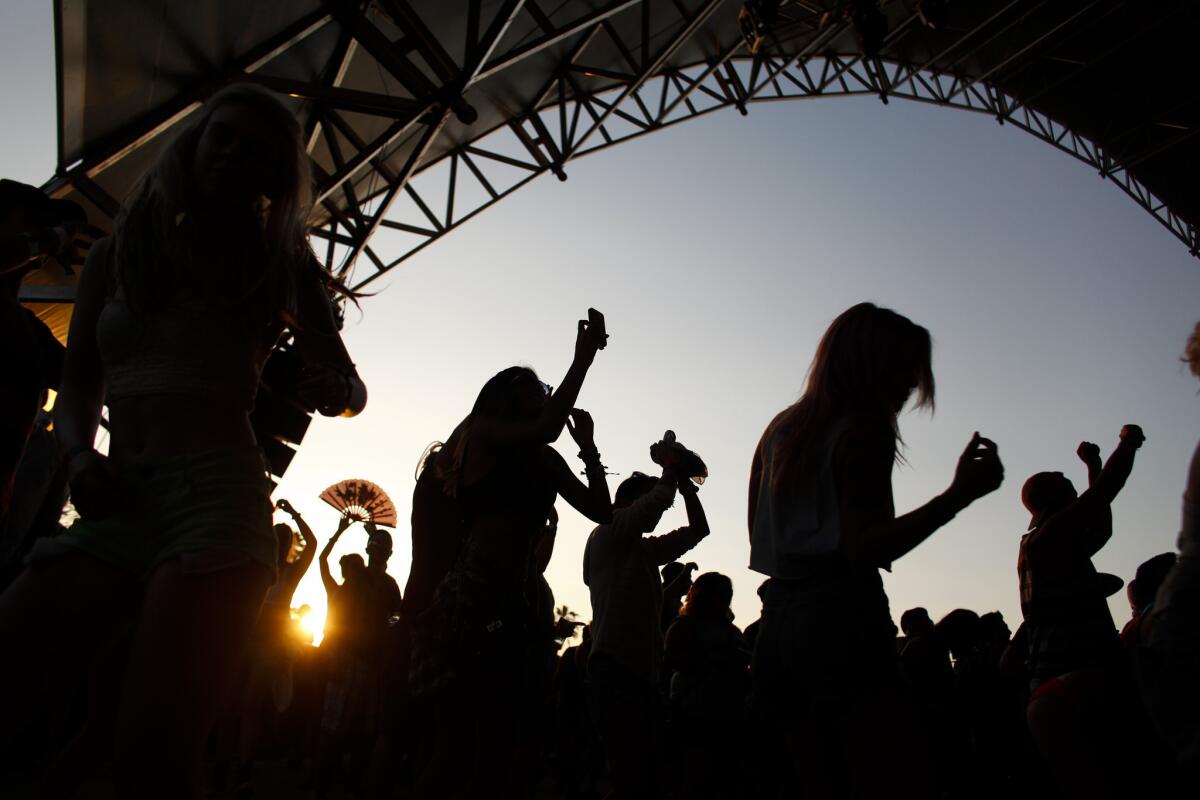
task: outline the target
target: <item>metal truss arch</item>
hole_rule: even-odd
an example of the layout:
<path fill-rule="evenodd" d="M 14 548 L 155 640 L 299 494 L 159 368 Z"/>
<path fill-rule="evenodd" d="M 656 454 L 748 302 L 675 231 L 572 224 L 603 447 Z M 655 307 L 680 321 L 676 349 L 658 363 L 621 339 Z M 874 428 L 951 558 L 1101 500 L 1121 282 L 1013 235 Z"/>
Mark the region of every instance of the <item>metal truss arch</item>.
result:
<path fill-rule="evenodd" d="M 1187 0 L 1140 4 L 1119 0 L 654 0 L 257 0 L 160 0 L 160 13 L 148 18 L 133 5 L 56 2 L 59 162 L 46 191 L 81 202 L 97 222 L 112 217 L 129 186 L 150 165 L 166 138 L 206 99 L 233 81 L 254 81 L 285 95 L 303 120 L 319 198 L 311 220 L 314 244 L 330 271 L 360 289 L 546 172 L 564 180 L 573 160 L 723 108 L 746 114 L 758 103 L 867 94 L 887 103 L 895 98 L 982 113 L 1025 131 L 1097 170 L 1200 256 L 1200 86 L 1189 80 L 1200 4 Z M 21 289 L 56 331 L 64 333 L 74 281 L 47 272 Z"/>
<path fill-rule="evenodd" d="M 407 202 L 393 207 L 380 220 L 380 229 L 404 235 L 388 240 L 402 249 L 387 262 L 372 258 L 370 267 L 353 262 L 355 237 L 334 219 L 313 231 L 313 236 L 327 243 L 327 268 L 345 277 L 356 290 L 362 289 L 513 193 L 547 173 L 565 181 L 567 163 L 617 145 L 722 110 L 735 109 L 745 115 L 756 104 L 807 99 L 862 96 L 903 100 L 984 114 L 1031 135 L 1092 168 L 1150 214 L 1195 255 L 1200 255 L 1200 231 L 1169 207 L 1099 144 L 987 82 L 931 70 L 920 64 L 831 54 L 799 60 L 756 59 L 747 55 L 731 56 L 716 68 L 710 61 L 667 71 L 641 83 L 635 92 L 616 88 L 593 94 L 575 90 L 568 98 L 548 104 L 453 150 L 415 172 L 402 188 Z M 386 187 L 362 199 L 364 214 L 376 206 Z"/>

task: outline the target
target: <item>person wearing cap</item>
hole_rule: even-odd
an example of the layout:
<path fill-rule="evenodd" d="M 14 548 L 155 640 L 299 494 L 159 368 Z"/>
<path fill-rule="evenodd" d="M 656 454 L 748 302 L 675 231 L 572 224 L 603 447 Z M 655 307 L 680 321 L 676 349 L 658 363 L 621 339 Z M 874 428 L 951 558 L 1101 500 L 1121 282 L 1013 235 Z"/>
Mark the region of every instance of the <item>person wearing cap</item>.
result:
<path fill-rule="evenodd" d="M 591 652 L 586 675 L 589 709 L 610 765 L 614 797 L 654 797 L 664 718 L 659 691 L 661 664 L 664 652 L 664 634 L 661 626 L 663 589 L 658 567 L 674 561 L 700 543 L 710 531 L 694 482 L 680 476 L 673 455 L 663 459 L 661 478 L 636 472 L 622 482 L 615 495 L 611 522 L 597 525 L 586 542 L 583 564 L 584 583 L 589 587 L 593 615 Z M 662 535 L 650 536 L 679 490 L 684 499 L 689 525 Z"/>
<path fill-rule="evenodd" d="M 69 272 L 75 255 L 73 246 L 78 235 L 83 232 L 95 237 L 99 232 L 87 226 L 87 215 L 79 205 L 71 201 L 51 199 L 35 187 L 4 178 L 0 182 L 0 274 L 6 277 L 15 272 L 24 273 L 23 269 L 37 264 L 45 257 L 57 258 Z"/>
<path fill-rule="evenodd" d="M 1137 425 L 1126 425 L 1121 430 L 1119 443 L 1102 467 L 1098 446 L 1084 441 L 1076 452 L 1089 469 L 1089 488 L 1080 495 L 1062 472 L 1040 472 L 1030 477 L 1022 487 L 1021 500 L 1031 515 L 1029 531 L 1022 537 L 1018 560 L 1021 606 L 1028 638 L 1027 652 L 1031 694 L 1026 719 L 1036 744 L 1063 789 L 1073 796 L 1106 796 L 1113 781 L 1121 779 L 1119 761 L 1105 756 L 1106 748 L 1122 736 L 1120 721 L 1128 712 L 1125 701 L 1131 690 L 1121 672 L 1122 652 L 1116 627 L 1106 601 L 1109 590 L 1091 560 L 1112 537 L 1111 503 L 1125 485 L 1145 436 Z"/>
<path fill-rule="evenodd" d="M 38 411 L 46 401 L 47 389 L 58 389 L 65 351 L 46 325 L 19 302 L 19 287 L 24 276 L 46 256 L 56 256 L 68 262 L 73 237 L 86 218 L 82 209 L 72 202 L 52 200 L 34 187 L 6 179 L 0 181 L 0 362 L 6 370 L 0 391 L 0 519 L 8 512 L 16 470 L 36 420 Z"/>

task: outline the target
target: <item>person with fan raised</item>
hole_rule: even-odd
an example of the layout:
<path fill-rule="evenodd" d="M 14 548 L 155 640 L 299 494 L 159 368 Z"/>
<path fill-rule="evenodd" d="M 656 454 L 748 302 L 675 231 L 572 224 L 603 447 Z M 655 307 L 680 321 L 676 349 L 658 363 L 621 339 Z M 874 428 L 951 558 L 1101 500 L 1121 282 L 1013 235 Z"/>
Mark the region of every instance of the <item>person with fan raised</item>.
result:
<path fill-rule="evenodd" d="M 119 698 L 108 742 L 116 756 L 113 773 L 119 797 L 199 798 L 202 753 L 209 729 L 229 693 L 256 617 L 277 569 L 277 541 L 271 525 L 270 481 L 249 418 L 265 361 L 286 329 L 307 369 L 296 390 L 300 404 L 328 416 L 356 414 L 366 405 L 366 391 L 340 337 L 330 296 L 332 278 L 319 267 L 306 238 L 312 184 L 303 131 L 292 111 L 275 95 L 246 83 L 221 89 L 190 117 L 125 199 L 111 237 L 94 243 L 80 276 L 54 421 L 79 522 L 32 553 L 30 565 L 0 599 L 0 637 L 12 651 L 36 655 L 0 663 L 0 682 L 11 730 L 54 709 L 123 625 L 137 626 L 122 679 L 108 688 Z M 104 405 L 109 408 L 110 446 L 105 455 L 93 444 Z"/>
<path fill-rule="evenodd" d="M 475 781 L 474 789 L 500 796 L 511 796 L 516 781 L 519 744 L 528 736 L 531 684 L 522 667 L 528 663 L 528 648 L 543 646 L 533 634 L 537 624 L 524 591 L 533 560 L 533 546 L 558 495 L 595 523 L 610 522 L 612 511 L 605 470 L 593 439 L 593 421 L 586 412 L 573 408 L 588 369 L 606 339 L 602 315 L 592 310 L 589 320 L 579 320 L 574 359 L 557 392 L 542 382 L 530 367 L 510 367 L 493 376 L 482 388 L 470 412 L 432 460 L 447 494 L 455 498 L 468 532 L 455 565 L 437 587 L 429 607 L 415 622 L 411 689 L 414 696 L 436 706 L 431 754 L 418 779 L 415 796 L 433 798 L 451 796 L 459 781 Z M 551 444 L 566 426 L 579 447 L 588 483 L 584 485 Z M 463 769 L 463 764 L 474 764 L 474 776 Z"/>

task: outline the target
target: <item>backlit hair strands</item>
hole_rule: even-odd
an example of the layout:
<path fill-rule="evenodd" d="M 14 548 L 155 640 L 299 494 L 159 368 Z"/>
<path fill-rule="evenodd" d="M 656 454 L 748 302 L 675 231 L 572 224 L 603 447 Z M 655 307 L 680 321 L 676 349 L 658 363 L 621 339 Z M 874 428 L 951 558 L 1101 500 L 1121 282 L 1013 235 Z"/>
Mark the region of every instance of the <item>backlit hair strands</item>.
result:
<path fill-rule="evenodd" d="M 900 390 L 913 387 L 916 407 L 934 409 L 935 385 L 931 365 L 932 342 L 929 331 L 894 311 L 863 302 L 846 310 L 834 320 L 822 337 L 809 370 L 806 389 L 800 400 L 776 416 L 764 436 L 764 441 L 779 432 L 779 459 L 771 479 L 771 492 L 805 478 L 818 466 L 824 435 L 837 420 L 848 415 L 858 415 L 868 421 L 875 419 L 891 428 L 894 445 L 902 443 L 897 426 L 896 398 Z"/>
<path fill-rule="evenodd" d="M 114 224 L 117 276 L 131 304 L 141 312 L 160 300 L 176 276 L 178 227 L 191 202 L 192 168 L 197 146 L 212 115 L 224 106 L 240 104 L 260 113 L 277 135 L 277 152 L 281 155 L 277 179 L 258 209 L 264 263 L 259 280 L 246 290 L 236 292 L 248 297 L 264 285 L 272 309 L 289 317 L 295 308 L 296 272 L 306 267 L 312 258 L 306 235 L 312 197 L 310 166 L 297 119 L 274 95 L 257 86 L 236 83 L 218 92 L 196 113 L 131 190 L 122 205 Z"/>

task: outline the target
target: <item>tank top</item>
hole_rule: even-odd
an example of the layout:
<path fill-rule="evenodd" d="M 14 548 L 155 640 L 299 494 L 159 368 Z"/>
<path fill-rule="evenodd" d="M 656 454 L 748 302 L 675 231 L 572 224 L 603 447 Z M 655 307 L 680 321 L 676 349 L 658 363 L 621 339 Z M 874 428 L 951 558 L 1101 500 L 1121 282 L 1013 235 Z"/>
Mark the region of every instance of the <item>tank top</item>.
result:
<path fill-rule="evenodd" d="M 137 313 L 130 306 L 109 256 L 109 291 L 95 327 L 97 344 L 105 371 L 108 402 L 136 396 L 175 394 L 224 400 L 247 410 L 252 410 L 262 369 L 282 331 L 283 324 L 254 303 L 227 304 L 210 293 L 199 292 L 182 281 L 159 306 Z M 110 254 L 115 253 L 115 243 L 110 243 Z"/>
<path fill-rule="evenodd" d="M 839 442 L 851 425 L 851 418 L 847 417 L 836 422 L 827 432 L 822 446 L 819 470 L 816 476 L 797 484 L 781 487 L 777 493 L 771 491 L 775 470 L 783 468 L 779 451 L 782 426 L 776 428 L 762 446 L 762 469 L 751 538 L 750 569 L 777 578 L 800 578 L 807 574 L 804 562 L 815 557 L 829 556 L 837 551 L 840 543 L 840 528 L 838 494 L 833 468 L 833 456 Z"/>

